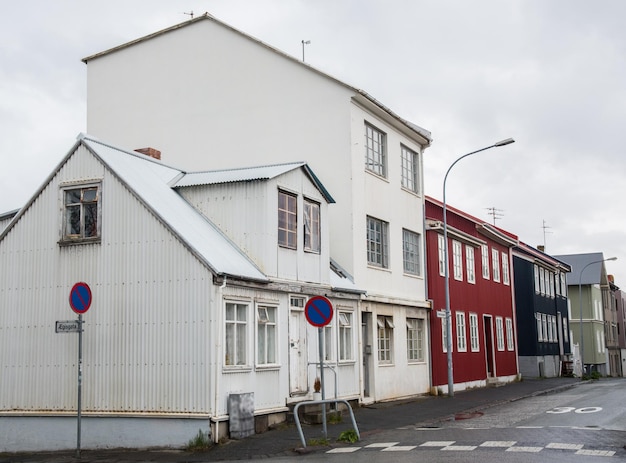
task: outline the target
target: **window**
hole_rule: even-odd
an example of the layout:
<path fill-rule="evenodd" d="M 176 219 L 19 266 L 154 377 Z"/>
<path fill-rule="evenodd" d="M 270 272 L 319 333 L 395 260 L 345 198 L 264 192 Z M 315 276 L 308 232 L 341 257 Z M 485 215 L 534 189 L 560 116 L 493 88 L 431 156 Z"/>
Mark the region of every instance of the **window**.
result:
<path fill-rule="evenodd" d="M 445 243 L 443 235 L 438 235 L 438 254 L 439 268 L 439 272 L 441 276 L 445 276 L 446 265 L 445 252 Z"/>
<path fill-rule="evenodd" d="M 448 338 L 447 325 L 447 313 L 446 316 L 441 318 L 442 340 L 442 349 L 444 353 L 447 353 L 448 349 L 447 350 L 448 345 L 447 338 Z"/>
<path fill-rule="evenodd" d="M 420 193 L 420 188 L 419 183 L 420 179 L 419 172 L 419 156 L 420 155 L 401 144 L 401 164 L 402 186 L 416 193 Z"/>
<path fill-rule="evenodd" d="M 548 315 L 547 316 L 547 322 L 548 338 L 548 342 L 552 342 L 554 341 L 553 334 L 552 320 L 552 316 Z"/>
<path fill-rule="evenodd" d="M 373 172 L 378 175 L 386 178 L 386 135 L 371 125 L 365 123 L 366 149 L 366 169 Z"/>
<path fill-rule="evenodd" d="M 239 303 L 226 303 L 225 326 L 226 337 L 225 356 L 224 362 L 226 366 L 243 365 L 247 365 L 247 317 L 248 305 Z"/>
<path fill-rule="evenodd" d="M 278 245 L 284 247 L 292 249 L 297 249 L 297 196 L 281 191 L 278 191 Z"/>
<path fill-rule="evenodd" d="M 100 237 L 100 185 L 86 185 L 84 186 L 62 189 L 64 209 L 62 241 L 69 242 L 74 242 L 97 241 Z"/>
<path fill-rule="evenodd" d="M 489 279 L 490 277 L 489 264 L 489 259 L 488 246 L 483 244 L 481 247 L 482 270 L 482 274 L 484 279 Z"/>
<path fill-rule="evenodd" d="M 424 362 L 424 319 L 407 318 L 406 322 L 407 330 L 407 357 L 409 362 Z"/>
<path fill-rule="evenodd" d="M 334 360 L 334 347 L 333 326 L 332 322 L 323 327 L 324 333 L 324 361 L 330 361 Z"/>
<path fill-rule="evenodd" d="M 388 224 L 380 220 L 367 216 L 367 252 L 368 264 L 384 268 L 388 268 L 388 239 L 387 234 Z"/>
<path fill-rule="evenodd" d="M 540 295 L 545 295 L 546 290 L 545 287 L 545 270 L 542 266 L 541 268 L 540 266 L 539 271 Z"/>
<path fill-rule="evenodd" d="M 539 266 L 536 264 L 534 264 L 534 272 L 535 286 L 535 290 L 536 294 L 540 294 L 541 290 L 540 285 L 540 275 Z"/>
<path fill-rule="evenodd" d="M 553 339 L 555 343 L 558 342 L 558 331 L 557 320 L 556 316 L 551 316 L 552 320 Z"/>
<path fill-rule="evenodd" d="M 404 272 L 413 275 L 421 275 L 420 266 L 420 235 L 409 230 L 403 229 L 403 258 Z"/>
<path fill-rule="evenodd" d="M 554 278 L 555 276 L 553 272 L 549 272 L 549 294 L 551 298 L 554 298 L 555 296 L 555 280 Z"/>
<path fill-rule="evenodd" d="M 466 269 L 467 281 L 470 283 L 475 283 L 475 265 L 474 248 L 466 245 L 465 247 L 466 259 Z"/>
<path fill-rule="evenodd" d="M 513 326 L 512 319 L 507 317 L 505 321 L 506 323 L 506 330 L 507 348 L 509 351 L 513 351 L 514 349 Z"/>
<path fill-rule="evenodd" d="M 496 317 L 496 332 L 497 346 L 497 350 L 501 351 L 504 350 L 504 338 L 503 325 L 503 321 L 502 317 Z"/>
<path fill-rule="evenodd" d="M 470 346 L 472 352 L 479 352 L 479 336 L 478 319 L 478 315 L 474 313 L 470 313 Z"/>
<path fill-rule="evenodd" d="M 557 296 L 561 296 L 560 274 L 560 272 L 557 272 L 554 276 L 555 291 L 555 295 Z"/>
<path fill-rule="evenodd" d="M 462 281 L 463 277 L 462 264 L 462 247 L 460 242 L 452 240 L 453 250 L 453 265 L 454 279 L 457 280 Z"/>
<path fill-rule="evenodd" d="M 561 273 L 560 278 L 561 280 L 562 296 L 565 297 L 567 296 L 567 292 L 566 277 L 565 273 Z"/>
<path fill-rule="evenodd" d="M 339 360 L 354 360 L 352 346 L 352 320 L 353 314 L 350 312 L 338 312 L 339 330 Z"/>
<path fill-rule="evenodd" d="M 543 331 L 542 318 L 540 313 L 536 313 L 535 316 L 536 316 L 537 330 L 537 337 L 539 342 L 543 342 L 544 338 L 543 337 Z"/>
<path fill-rule="evenodd" d="M 568 321 L 566 317 L 562 319 L 563 327 L 562 325 L 563 333 L 563 338 L 564 342 L 569 342 L 568 327 Z"/>
<path fill-rule="evenodd" d="M 547 315 L 545 314 L 541 314 L 542 329 L 543 337 L 543 341 L 546 342 L 549 340 L 549 336 L 547 324 Z"/>
<path fill-rule="evenodd" d="M 505 285 L 509 285 L 510 283 L 509 266 L 508 253 L 502 252 L 502 278 L 503 282 Z"/>
<path fill-rule="evenodd" d="M 304 250 L 306 251 L 319 253 L 321 248 L 320 213 L 320 204 L 308 200 L 304 200 Z"/>
<path fill-rule="evenodd" d="M 467 352 L 466 337 L 465 316 L 465 312 L 456 312 L 457 349 L 458 352 Z"/>
<path fill-rule="evenodd" d="M 389 364 L 392 363 L 392 344 L 394 324 L 393 325 L 392 317 L 382 316 L 377 316 L 378 334 L 378 359 L 380 363 L 385 363 Z"/>
<path fill-rule="evenodd" d="M 277 363 L 277 336 L 276 307 L 259 306 L 257 309 L 257 363 L 260 365 Z"/>
<path fill-rule="evenodd" d="M 493 277 L 493 281 L 498 282 L 500 282 L 500 271 L 499 254 L 498 250 L 494 249 L 492 249 L 492 265 Z"/>

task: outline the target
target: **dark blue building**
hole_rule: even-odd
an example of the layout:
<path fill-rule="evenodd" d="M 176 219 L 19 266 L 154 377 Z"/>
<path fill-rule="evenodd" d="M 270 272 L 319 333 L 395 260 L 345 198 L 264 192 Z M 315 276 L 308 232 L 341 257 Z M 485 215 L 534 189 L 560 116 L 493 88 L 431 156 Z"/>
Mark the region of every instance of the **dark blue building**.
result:
<path fill-rule="evenodd" d="M 568 310 L 567 279 L 566 275 L 572 268 L 566 263 L 546 254 L 540 250 L 520 242 L 513 250 L 514 286 L 518 340 L 519 371 L 523 377 L 552 377 L 571 373 L 573 364 L 570 343 L 571 339 Z"/>

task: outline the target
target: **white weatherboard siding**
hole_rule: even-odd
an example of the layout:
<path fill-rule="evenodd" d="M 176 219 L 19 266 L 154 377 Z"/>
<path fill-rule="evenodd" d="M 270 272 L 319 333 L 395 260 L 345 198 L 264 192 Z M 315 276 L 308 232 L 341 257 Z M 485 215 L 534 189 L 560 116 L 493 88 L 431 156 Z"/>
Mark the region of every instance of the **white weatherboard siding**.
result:
<path fill-rule="evenodd" d="M 14 271 L 0 273 L 0 297 L 3 309 L 0 313 L 0 356 L 3 373 L 0 377 L 0 406 L 3 411 L 73 411 L 76 405 L 77 334 L 55 334 L 55 321 L 76 319 L 68 304 L 70 290 L 75 282 L 86 281 L 94 293 L 92 306 L 84 316 L 83 357 L 83 408 L 84 412 L 145 413 L 195 413 L 207 415 L 210 411 L 208 370 L 210 346 L 208 341 L 211 277 L 206 267 L 184 249 L 181 243 L 138 202 L 93 156 L 83 155 L 72 157 L 0 243 L 0 257 L 11 260 Z M 102 243 L 59 247 L 60 207 L 59 182 L 80 179 L 102 179 L 102 203 L 104 220 L 102 224 Z"/>

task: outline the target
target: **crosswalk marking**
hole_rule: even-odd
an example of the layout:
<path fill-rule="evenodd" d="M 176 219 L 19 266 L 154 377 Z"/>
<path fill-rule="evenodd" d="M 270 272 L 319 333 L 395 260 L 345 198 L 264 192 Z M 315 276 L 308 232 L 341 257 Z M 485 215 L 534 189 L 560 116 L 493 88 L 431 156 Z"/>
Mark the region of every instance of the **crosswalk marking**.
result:
<path fill-rule="evenodd" d="M 599 456 L 610 457 L 615 455 L 617 451 L 605 450 L 599 450 L 583 449 L 584 445 L 580 444 L 557 442 L 548 443 L 544 446 L 527 446 L 517 445 L 518 441 L 485 441 L 476 445 L 460 445 L 453 441 L 427 441 L 420 444 L 416 443 L 413 445 L 399 445 L 401 442 L 386 442 L 372 443 L 363 447 L 357 446 L 338 447 L 329 450 L 325 453 L 333 453 L 342 454 L 353 453 L 363 449 L 373 449 L 386 452 L 407 452 L 412 451 L 418 448 L 431 448 L 436 450 L 445 451 L 470 452 L 479 448 L 486 449 L 500 449 L 507 452 L 528 453 L 538 453 L 545 449 L 562 450 L 570 450 L 575 451 L 571 455 Z"/>

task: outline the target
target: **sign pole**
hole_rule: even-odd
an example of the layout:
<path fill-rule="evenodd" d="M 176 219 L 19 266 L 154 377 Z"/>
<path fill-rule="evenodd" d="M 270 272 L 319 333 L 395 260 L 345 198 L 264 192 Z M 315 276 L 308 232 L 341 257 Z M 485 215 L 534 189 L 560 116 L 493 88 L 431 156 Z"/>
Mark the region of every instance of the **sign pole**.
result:
<path fill-rule="evenodd" d="M 325 400 L 324 374 L 324 355 L 323 332 L 323 328 L 318 326 L 318 333 L 319 355 L 320 372 L 321 390 L 321 394 L 322 400 Z M 326 404 L 322 402 L 322 411 L 323 433 L 324 438 L 327 438 L 327 431 L 326 408 Z"/>
<path fill-rule="evenodd" d="M 83 325 L 82 314 L 78 314 L 78 319 L 79 326 L 78 337 L 78 386 L 77 397 L 78 395 L 77 404 L 77 448 L 76 455 L 78 459 L 82 456 L 80 454 L 81 450 L 81 424 L 82 392 L 82 341 Z"/>

